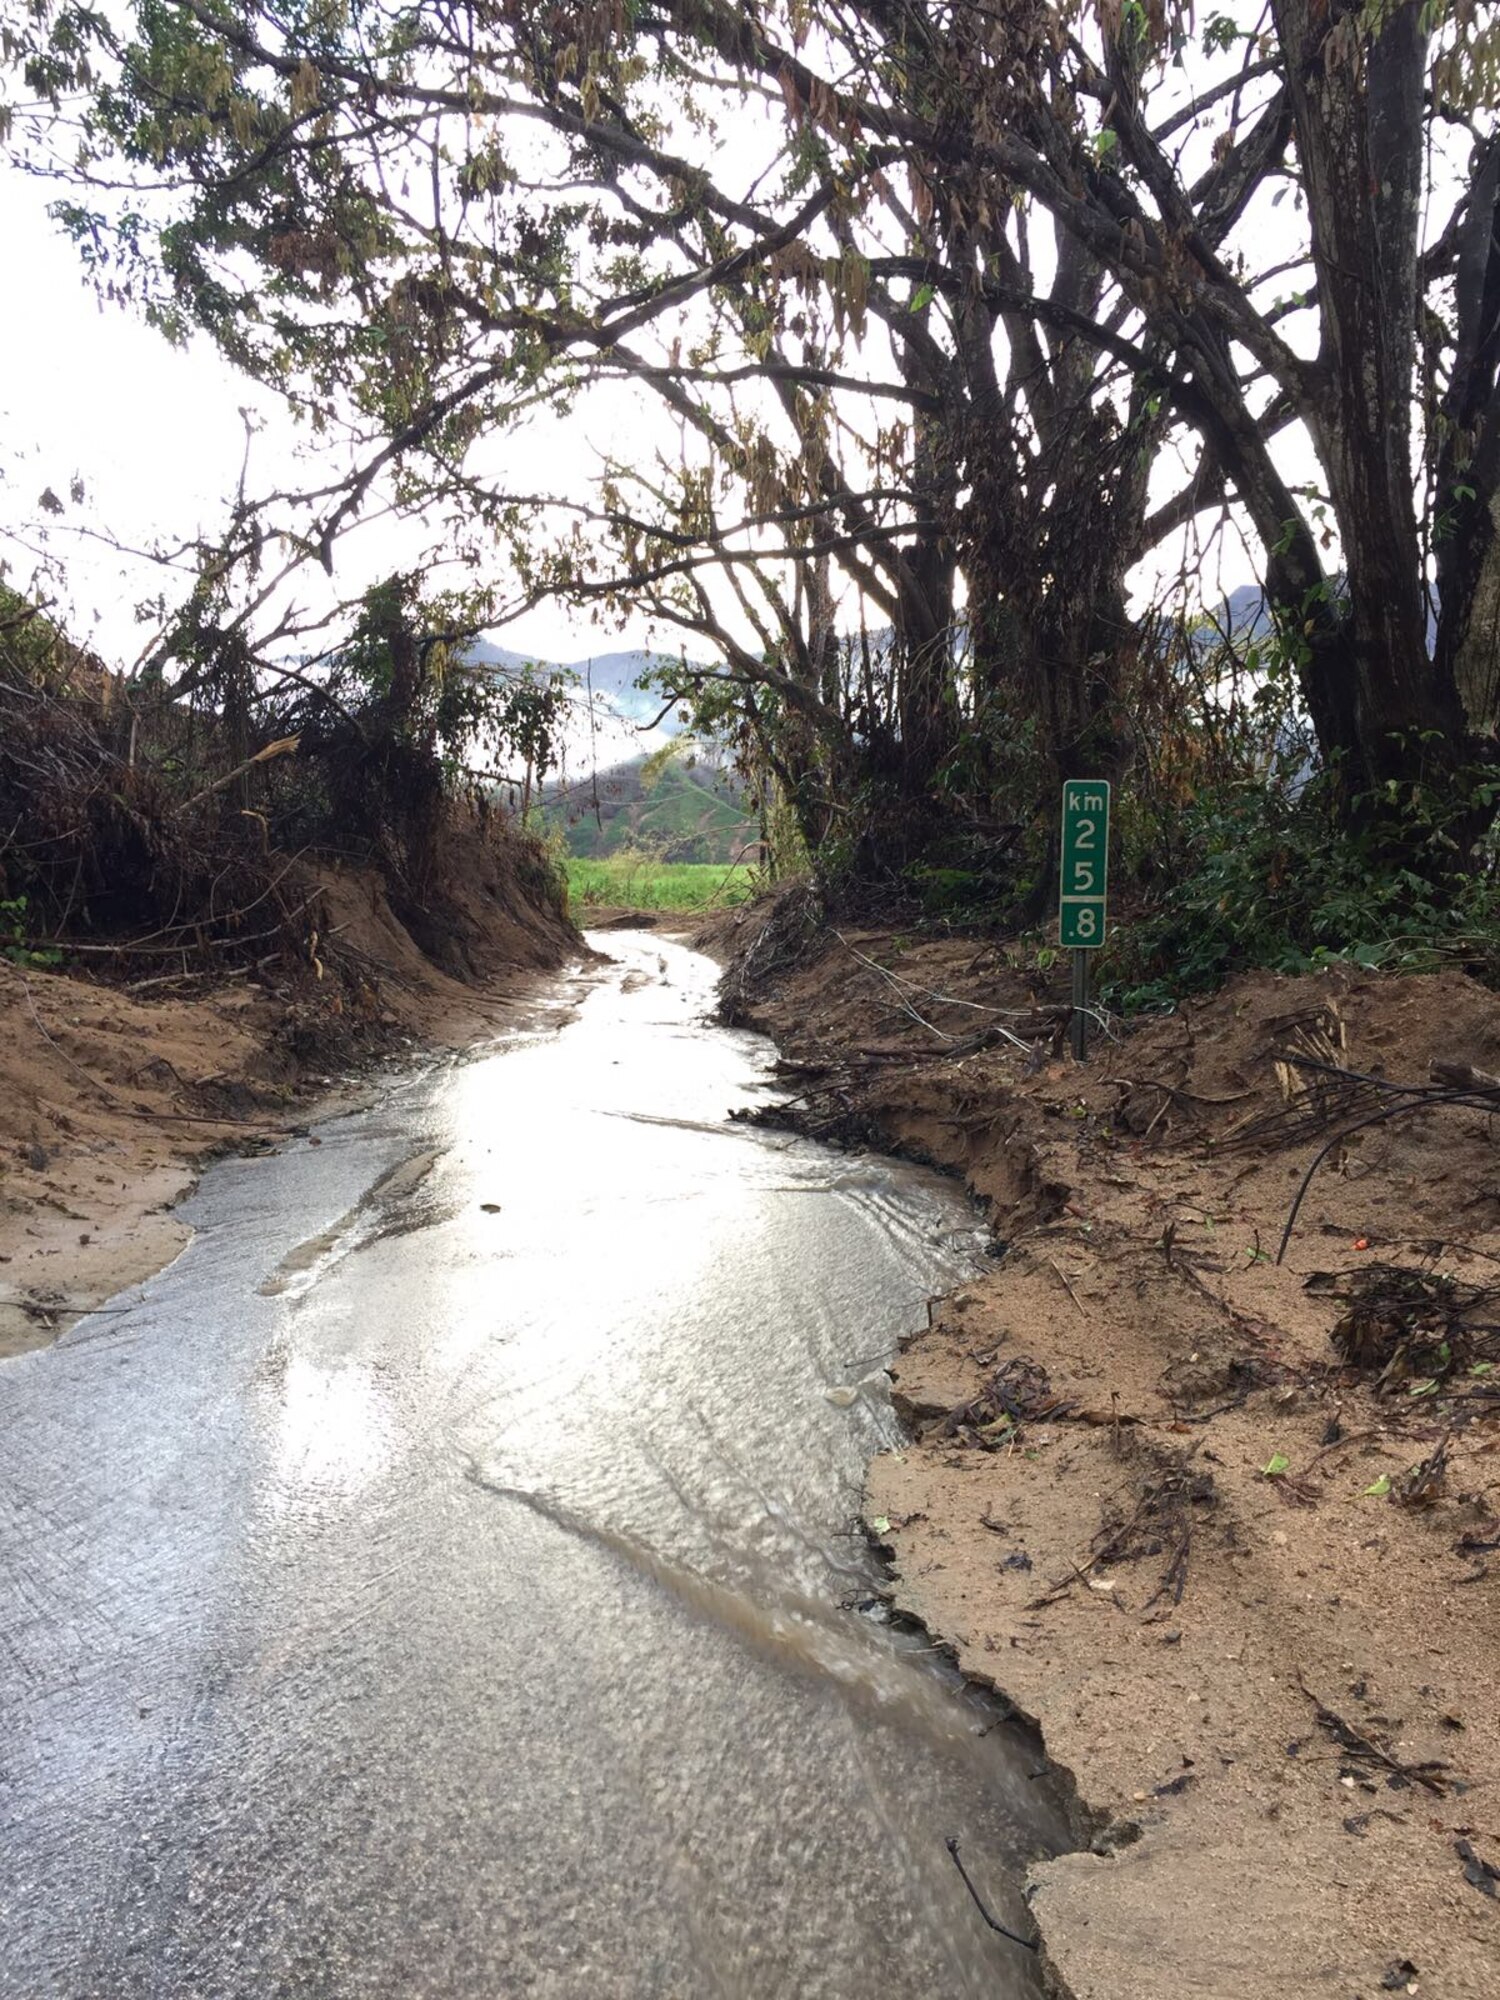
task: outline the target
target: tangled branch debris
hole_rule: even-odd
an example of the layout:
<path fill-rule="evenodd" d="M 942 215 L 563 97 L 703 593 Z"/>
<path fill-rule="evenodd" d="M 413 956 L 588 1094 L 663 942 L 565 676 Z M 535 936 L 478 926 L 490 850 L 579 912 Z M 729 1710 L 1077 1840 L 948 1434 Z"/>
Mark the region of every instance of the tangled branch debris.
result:
<path fill-rule="evenodd" d="M 726 1025 L 744 1025 L 756 998 L 773 988 L 813 947 L 819 935 L 823 912 L 820 899 L 812 884 L 795 883 L 782 892 L 756 932 L 748 949 L 732 960 L 721 982 L 719 1012 Z"/>
<path fill-rule="evenodd" d="M 1435 1797 L 1445 1797 L 1448 1789 L 1445 1774 L 1449 1767 L 1441 1759 L 1407 1763 L 1397 1758 L 1368 1732 L 1355 1726 L 1316 1695 L 1299 1672 L 1296 1685 L 1313 1706 L 1316 1720 L 1345 1753 L 1341 1774 L 1357 1779 L 1367 1778 L 1372 1766 L 1386 1771 L 1404 1783 L 1420 1785 Z"/>
<path fill-rule="evenodd" d="M 326 916 L 317 859 L 331 857 L 372 867 L 410 928 L 447 902 L 447 838 L 461 818 L 489 838 L 506 837 L 503 822 L 477 794 L 461 794 L 447 768 L 432 694 L 417 677 L 397 689 L 372 669 L 358 688 L 336 662 L 323 685 L 298 672 L 257 678 L 248 661 L 226 646 L 174 688 L 161 676 L 112 673 L 38 614 L 0 622 L 0 952 L 23 966 L 61 962 L 144 989 L 276 967 L 284 982 L 323 982 L 354 995 L 370 993 L 369 971 Z M 546 869 L 538 866 L 534 886 L 546 903 Z"/>
<path fill-rule="evenodd" d="M 1304 1286 L 1310 1293 L 1331 1295 L 1344 1307 L 1330 1334 L 1332 1344 L 1345 1364 L 1365 1375 L 1374 1375 L 1378 1391 L 1409 1390 L 1416 1384 L 1436 1385 L 1500 1362 L 1500 1286 L 1478 1286 L 1440 1271 L 1377 1261 L 1352 1271 L 1311 1273 Z"/>
<path fill-rule="evenodd" d="M 1199 1512 L 1211 1509 L 1219 1502 L 1212 1472 L 1193 1470 L 1185 1452 L 1157 1475 L 1149 1477 L 1141 1485 L 1134 1509 L 1126 1516 L 1107 1506 L 1105 1517 L 1091 1544 L 1091 1569 L 1167 1555 L 1166 1564 L 1156 1587 L 1142 1609 L 1148 1609 L 1164 1596 L 1180 1604 L 1185 1590 L 1193 1536 Z"/>
<path fill-rule="evenodd" d="M 1500 1115 L 1500 1080 L 1468 1065 L 1436 1060 L 1431 1066 L 1433 1081 L 1426 1084 L 1397 1082 L 1294 1055 L 1289 1061 L 1310 1073 L 1326 1077 L 1334 1087 L 1327 1100 L 1338 1107 L 1333 1114 L 1338 1128 L 1314 1156 L 1299 1186 L 1278 1247 L 1276 1263 L 1283 1262 L 1302 1204 L 1319 1167 L 1335 1150 L 1356 1133 L 1418 1111 L 1436 1108 L 1469 1108 Z"/>
<path fill-rule="evenodd" d="M 1074 1401 L 1055 1395 L 1047 1371 L 1025 1356 L 1013 1356 L 994 1370 L 978 1395 L 953 1408 L 943 1420 L 939 1432 L 968 1447 L 989 1451 L 1017 1442 L 1025 1424 L 1066 1418 L 1076 1406 Z"/>

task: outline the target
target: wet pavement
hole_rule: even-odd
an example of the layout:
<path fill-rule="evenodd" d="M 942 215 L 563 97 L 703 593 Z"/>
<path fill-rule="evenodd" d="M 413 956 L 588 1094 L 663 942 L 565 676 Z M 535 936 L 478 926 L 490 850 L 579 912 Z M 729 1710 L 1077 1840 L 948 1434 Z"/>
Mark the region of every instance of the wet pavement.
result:
<path fill-rule="evenodd" d="M 584 976 L 576 1018 L 483 1055 L 386 1084 L 379 1103 L 269 1157 L 221 1163 L 181 1211 L 198 1233 L 179 1263 L 45 1350 L 0 1365 L 0 1996 L 190 1996 L 598 1996 L 602 1998 L 1029 1995 L 1035 1959 L 984 1926 L 944 1847 L 952 1834 L 994 1914 L 1027 1932 L 1021 1864 L 1062 1839 L 1030 1742 L 871 1603 L 875 1572 L 854 1523 L 864 1461 L 899 1436 L 879 1373 L 895 1342 L 982 1254 L 973 1211 L 935 1175 L 726 1123 L 727 1108 L 763 1100 L 769 1045 L 705 1024 L 715 969 L 658 937 L 615 933 L 596 941 L 618 962 Z"/>

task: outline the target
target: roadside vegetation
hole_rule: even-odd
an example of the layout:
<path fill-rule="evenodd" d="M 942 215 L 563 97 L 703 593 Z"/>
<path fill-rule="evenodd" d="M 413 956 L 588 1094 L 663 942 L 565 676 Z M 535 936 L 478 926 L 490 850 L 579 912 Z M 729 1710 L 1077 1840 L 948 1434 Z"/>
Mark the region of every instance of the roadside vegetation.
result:
<path fill-rule="evenodd" d="M 295 657 L 315 683 L 359 656 L 363 593 L 311 615 L 301 580 L 338 579 L 345 536 L 377 514 L 403 521 L 414 575 L 440 563 L 469 581 L 432 631 L 477 633 L 541 603 L 603 618 L 628 609 L 685 649 L 652 675 L 658 697 L 735 758 L 779 872 L 809 872 L 825 908 L 898 910 L 917 924 L 1036 930 L 1055 906 L 1058 783 L 1107 776 L 1119 800 L 1111 990 L 1132 1004 L 1168 1000 L 1247 965 L 1495 963 L 1494 834 L 1500 763 L 1500 15 L 1479 0 L 1057 4 L 808 11 L 780 0 L 685 9 L 477 6 L 447 9 L 154 0 L 105 13 L 39 0 L 5 38 L 11 151 L 57 185 L 56 213 L 106 302 L 140 309 L 173 341 L 202 335 L 331 444 L 302 489 L 242 487 L 148 665 L 252 756 L 301 719 L 255 677 Z M 640 420 L 581 487 L 558 485 L 516 426 L 580 411 L 605 438 L 625 397 Z M 548 688 L 505 690 L 502 715 L 529 773 L 545 771 Z M 449 758 L 435 708 L 424 784 Z"/>
<path fill-rule="evenodd" d="M 413 937 L 456 966 L 484 920 L 472 893 L 478 853 L 489 855 L 479 873 L 507 879 L 519 900 L 561 921 L 562 887 L 542 844 L 496 809 L 466 761 L 475 746 L 521 723 L 535 734 L 537 691 L 468 672 L 442 636 L 446 606 L 424 603 L 411 579 L 394 578 L 368 592 L 346 641 L 315 662 L 257 662 L 200 598 L 164 648 L 179 664 L 121 675 L 76 646 L 36 604 L 0 584 L 0 956 L 19 968 L 70 966 L 150 990 L 244 970 L 302 981 L 329 997 L 371 993 L 366 955 L 326 923 L 320 869 L 332 865 L 365 870 Z"/>

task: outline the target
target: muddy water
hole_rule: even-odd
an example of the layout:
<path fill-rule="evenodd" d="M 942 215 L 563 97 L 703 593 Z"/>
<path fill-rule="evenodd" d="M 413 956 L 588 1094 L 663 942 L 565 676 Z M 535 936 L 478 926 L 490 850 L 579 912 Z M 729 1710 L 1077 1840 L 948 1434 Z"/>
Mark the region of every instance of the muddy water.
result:
<path fill-rule="evenodd" d="M 568 1024 L 389 1088 L 379 1105 L 273 1157 L 217 1167 L 186 1210 L 197 1238 L 177 1266 L 58 1345 L 0 1366 L 0 1992 L 7 1996 L 465 1996 L 1015 1996 L 1034 1991 L 1034 1959 L 984 1927 L 943 1845 L 953 1834 L 994 1912 L 1026 1931 L 1019 1862 L 1058 1839 L 1025 1739 L 869 1610 L 872 1574 L 853 1522 L 864 1459 L 897 1436 L 878 1373 L 896 1338 L 979 1254 L 972 1213 L 935 1177 L 726 1124 L 724 1111 L 765 1091 L 766 1044 L 704 1025 L 713 968 L 669 943 L 617 935 Z"/>

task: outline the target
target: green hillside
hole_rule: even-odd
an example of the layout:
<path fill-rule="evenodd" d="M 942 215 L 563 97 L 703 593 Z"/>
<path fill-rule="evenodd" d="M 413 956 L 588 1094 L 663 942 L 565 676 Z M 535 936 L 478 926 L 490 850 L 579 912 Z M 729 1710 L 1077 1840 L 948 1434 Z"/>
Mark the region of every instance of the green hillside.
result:
<path fill-rule="evenodd" d="M 572 787 L 565 795 L 554 789 L 543 802 L 546 822 L 564 827 L 568 853 L 579 858 L 605 858 L 628 848 L 648 848 L 670 862 L 729 863 L 758 839 L 758 824 L 739 783 L 707 764 L 692 764 L 673 758 L 645 760 L 600 775 L 593 787 Z"/>

